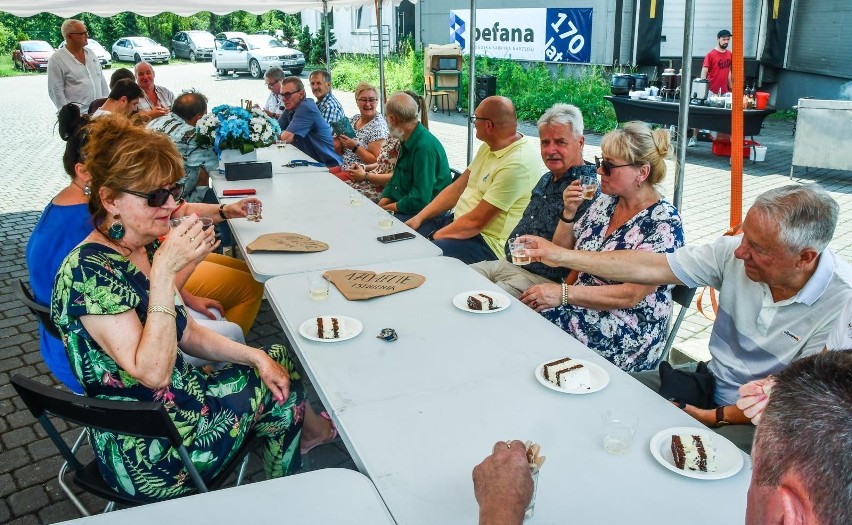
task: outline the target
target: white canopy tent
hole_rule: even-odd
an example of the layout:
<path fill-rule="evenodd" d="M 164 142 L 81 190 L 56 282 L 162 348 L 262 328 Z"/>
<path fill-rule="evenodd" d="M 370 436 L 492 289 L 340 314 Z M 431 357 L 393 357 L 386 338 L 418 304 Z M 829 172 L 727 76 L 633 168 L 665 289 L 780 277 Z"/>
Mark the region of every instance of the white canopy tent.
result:
<path fill-rule="evenodd" d="M 192 15 L 202 11 L 209 11 L 219 15 L 241 10 L 256 14 L 262 14 L 272 10 L 277 10 L 287 13 L 296 13 L 306 9 L 322 10 L 369 4 L 374 4 L 373 0 L 201 0 L 175 0 L 171 1 L 155 0 L 132 4 L 116 0 L 90 0 L 84 3 L 77 0 L 41 0 L 30 3 L 17 0 L 0 0 L 0 12 L 6 12 L 17 16 L 26 17 L 45 12 L 67 17 L 84 12 L 102 16 L 109 16 L 128 11 L 145 16 L 151 16 L 165 12 L 186 16 Z"/>

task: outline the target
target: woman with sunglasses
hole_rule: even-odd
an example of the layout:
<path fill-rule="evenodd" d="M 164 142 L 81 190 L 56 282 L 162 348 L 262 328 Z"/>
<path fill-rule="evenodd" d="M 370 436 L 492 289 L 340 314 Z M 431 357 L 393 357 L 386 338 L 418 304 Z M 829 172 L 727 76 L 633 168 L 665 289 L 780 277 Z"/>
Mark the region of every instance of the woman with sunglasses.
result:
<path fill-rule="evenodd" d="M 372 164 L 376 162 L 382 147 L 388 137 L 388 129 L 386 121 L 378 112 L 378 89 L 367 82 L 360 82 L 355 89 L 355 99 L 360 113 L 349 118 L 355 133 L 354 138 L 341 133 L 334 135 L 336 150 L 342 155 L 343 161 L 342 166 L 347 169 L 354 164 Z"/>
<path fill-rule="evenodd" d="M 550 253 L 566 250 L 608 251 L 626 249 L 671 253 L 685 242 L 679 212 L 655 189 L 666 175 L 665 159 L 672 155 L 669 133 L 662 129 L 652 130 L 643 122 L 630 122 L 604 136 L 601 142 L 602 159 L 596 159 L 601 192 L 583 216 L 574 221 L 574 216 L 583 200 L 583 192 L 578 180 L 567 187 L 563 195 L 564 209 L 552 243 L 536 237 L 521 237 L 532 240 L 532 247 Z M 532 286 L 519 297 L 522 301 L 625 371 L 635 372 L 655 369 L 660 358 L 672 303 L 670 288 L 600 280 L 592 274 L 572 272 L 564 284 L 544 284 Z M 539 256 L 533 259 L 539 263 L 551 258 Z"/>
<path fill-rule="evenodd" d="M 90 206 L 95 228 L 63 261 L 55 282 L 52 299 L 52 317 L 64 339 L 72 368 L 87 396 L 118 400 L 131 400 L 162 403 L 181 434 L 190 455 L 205 481 L 215 476 L 252 430 L 265 442 L 264 465 L 269 478 L 289 474 L 301 466 L 300 448 L 333 436 L 333 427 L 306 407 L 303 388 L 285 347 L 276 344 L 266 351 L 239 344 L 199 325 L 188 315 L 176 296 L 181 270 L 203 259 L 215 243 L 212 229 L 204 230 L 200 221 L 185 221 L 170 229 L 169 218 L 177 205 L 170 191 L 183 174 L 183 160 L 168 137 L 131 125 L 127 120 L 108 117 L 89 124 L 89 138 L 84 150 L 92 195 Z M 113 489 L 154 501 L 179 496 L 191 489 L 192 484 L 184 482 L 184 464 L 165 441 L 92 431 L 91 441 L 102 475 Z M 232 363 L 208 374 L 190 365 L 178 349 L 197 358 Z M 161 189 L 169 192 L 163 202 Z"/>
<path fill-rule="evenodd" d="M 48 306 L 56 273 L 63 259 L 93 228 L 88 206 L 90 194 L 90 177 L 83 164 L 82 149 L 88 135 L 85 125 L 89 122 L 80 115 L 79 107 L 70 103 L 60 110 L 58 123 L 59 135 L 67 141 L 62 164 L 71 179 L 67 187 L 60 191 L 45 208 L 28 241 L 26 255 L 30 284 L 37 302 Z M 193 317 L 206 326 L 241 342 L 253 323 L 262 300 L 263 287 L 255 282 L 244 262 L 217 254 L 210 254 L 192 273 L 181 291 L 181 296 Z M 54 376 L 75 393 L 82 393 L 82 388 L 71 371 L 64 345 L 40 324 L 39 331 L 42 357 Z M 215 217 L 214 222 L 245 215 L 239 202 L 222 207 L 221 214 L 218 206 L 207 204 L 186 204 L 178 208 L 171 216 L 176 217 L 194 213 Z M 168 200 L 170 192 L 162 189 L 151 199 L 154 204 Z"/>

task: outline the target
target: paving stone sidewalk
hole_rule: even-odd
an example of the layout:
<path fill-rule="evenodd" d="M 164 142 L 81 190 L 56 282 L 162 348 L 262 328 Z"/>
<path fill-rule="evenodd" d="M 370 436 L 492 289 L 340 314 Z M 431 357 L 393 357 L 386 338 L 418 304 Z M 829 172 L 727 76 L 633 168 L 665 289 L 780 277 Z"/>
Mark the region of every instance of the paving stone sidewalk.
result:
<path fill-rule="evenodd" d="M 0 175 L 0 523 L 27 524 L 47 524 L 80 517 L 54 479 L 61 463 L 59 454 L 8 383 L 10 375 L 16 373 L 50 384 L 56 384 L 40 357 L 35 318 L 11 295 L 12 280 L 26 277 L 25 244 L 45 204 L 68 182 L 60 164 L 64 144 L 54 132 L 54 110 L 46 95 L 46 78 L 43 74 L 0 79 L 0 166 L 4 167 Z M 688 150 L 682 212 L 688 243 L 709 242 L 727 228 L 730 187 L 729 159 L 712 155 L 709 142 Z M 265 101 L 267 92 L 262 82 L 248 77 L 216 79 L 209 63 L 157 67 L 157 82 L 178 92 L 193 86 L 210 98 L 211 107 L 224 102 L 236 104 L 243 98 Z M 792 153 L 792 123 L 770 120 L 757 139 L 768 148 L 766 163 L 744 163 L 743 199 L 745 208 L 764 190 L 787 184 Z M 852 260 L 851 173 L 799 168 L 794 183 L 818 182 L 830 191 L 841 205 L 841 218 L 832 247 L 845 259 Z M 431 113 L 431 129 L 443 142 L 453 167 L 462 169 L 466 164 L 466 117 L 458 114 L 447 115 Z M 691 309 L 680 331 L 678 345 L 689 353 L 705 349 L 710 324 Z M 318 448 L 309 455 L 307 469 L 334 467 L 355 468 L 345 448 L 339 443 Z M 270 344 L 284 340 L 283 332 L 266 302 L 249 337 L 250 344 Z M 599 154 L 600 136 L 589 134 L 584 157 L 589 161 Z M 353 93 L 335 92 L 349 115 L 356 111 Z M 261 462 L 254 456 L 250 465 L 250 482 L 263 478 Z M 70 444 L 79 431 L 60 423 L 59 429 Z M 661 188 L 666 195 L 672 195 L 673 168 Z M 537 131 L 534 125 L 524 124 L 521 131 L 537 140 Z M 87 495 L 84 500 L 92 510 L 103 503 Z"/>

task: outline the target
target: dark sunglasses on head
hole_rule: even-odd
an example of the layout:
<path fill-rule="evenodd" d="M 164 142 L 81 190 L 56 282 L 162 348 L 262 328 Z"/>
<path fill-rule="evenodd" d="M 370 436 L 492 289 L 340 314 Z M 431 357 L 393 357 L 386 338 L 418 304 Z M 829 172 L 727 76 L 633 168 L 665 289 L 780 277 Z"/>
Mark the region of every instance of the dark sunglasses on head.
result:
<path fill-rule="evenodd" d="M 171 195 L 176 202 L 181 198 L 185 184 L 177 183 L 170 188 L 160 188 L 147 193 L 128 190 L 121 190 L 122 192 L 140 197 L 145 198 L 149 207 L 159 207 L 164 205 L 168 200 Z"/>
<path fill-rule="evenodd" d="M 600 169 L 602 168 L 604 175 L 609 176 L 612 169 L 629 166 L 633 165 L 631 164 L 613 165 L 613 164 L 605 160 L 599 158 L 595 155 L 595 162 L 596 168 Z"/>

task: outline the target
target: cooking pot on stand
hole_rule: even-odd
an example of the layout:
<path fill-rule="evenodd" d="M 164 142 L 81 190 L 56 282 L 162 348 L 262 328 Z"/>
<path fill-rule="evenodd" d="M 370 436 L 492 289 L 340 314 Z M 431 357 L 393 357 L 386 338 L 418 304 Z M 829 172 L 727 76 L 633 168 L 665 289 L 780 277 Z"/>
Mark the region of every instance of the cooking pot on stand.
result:
<path fill-rule="evenodd" d="M 703 101 L 707 100 L 709 92 L 709 80 L 697 78 L 692 80 L 691 95 L 691 99 L 694 100 L 703 102 Z"/>
<path fill-rule="evenodd" d="M 634 87 L 632 88 L 636 91 L 641 91 L 645 90 L 649 87 L 648 76 L 645 74 L 640 73 L 636 74 L 632 74 Z"/>
<path fill-rule="evenodd" d="M 629 74 L 618 73 L 613 75 L 611 81 L 611 94 L 617 96 L 627 96 L 632 89 L 633 91 L 633 77 Z"/>

